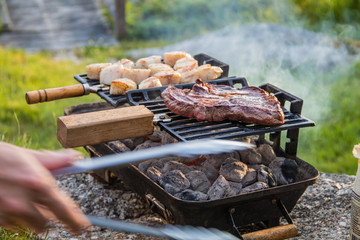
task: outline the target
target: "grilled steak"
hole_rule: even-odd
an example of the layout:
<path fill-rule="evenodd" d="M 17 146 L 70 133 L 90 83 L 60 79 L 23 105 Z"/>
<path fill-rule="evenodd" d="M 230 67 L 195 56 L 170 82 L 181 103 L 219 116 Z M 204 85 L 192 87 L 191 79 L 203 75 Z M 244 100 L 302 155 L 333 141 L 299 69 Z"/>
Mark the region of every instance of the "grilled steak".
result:
<path fill-rule="evenodd" d="M 256 87 L 245 87 L 238 89 L 223 85 L 215 85 L 204 82 L 198 78 L 192 89 L 181 89 L 171 86 L 164 90 L 161 95 L 165 104 L 173 113 L 190 118 L 195 118 L 199 121 L 205 120 L 210 121 L 222 121 L 226 119 L 264 125 L 284 124 L 284 115 L 279 102 L 276 97 L 261 89 Z"/>

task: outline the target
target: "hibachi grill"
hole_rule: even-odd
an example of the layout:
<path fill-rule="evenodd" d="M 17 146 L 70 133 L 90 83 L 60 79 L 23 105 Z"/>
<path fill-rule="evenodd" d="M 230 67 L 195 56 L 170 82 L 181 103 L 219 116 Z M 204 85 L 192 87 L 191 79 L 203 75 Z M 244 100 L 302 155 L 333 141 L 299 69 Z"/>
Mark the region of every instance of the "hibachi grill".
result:
<path fill-rule="evenodd" d="M 127 106 L 126 102 L 132 105 L 144 105 L 155 114 L 154 120 L 160 131 L 172 137 L 174 141 L 187 141 L 210 138 L 240 140 L 250 137 L 257 146 L 266 144 L 270 146 L 277 157 L 292 160 L 297 166 L 296 173 L 292 182 L 288 184 L 271 186 L 270 188 L 260 189 L 211 200 L 207 199 L 199 201 L 182 199 L 164 190 L 164 187 L 140 169 L 140 165 L 129 164 L 126 168 L 114 168 L 103 172 L 110 173 L 122 179 L 129 185 L 166 219 L 170 223 L 209 227 L 213 227 L 234 232 L 239 235 L 238 227 L 253 223 L 263 222 L 268 227 L 278 226 L 280 217 L 284 217 L 291 226 L 292 222 L 289 212 L 293 209 L 296 203 L 308 186 L 316 182 L 319 175 L 318 171 L 311 165 L 297 157 L 298 138 L 300 128 L 314 126 L 314 122 L 302 116 L 301 112 L 303 103 L 301 99 L 270 84 L 264 84 L 259 87 L 263 89 L 277 97 L 285 114 L 285 124 L 268 126 L 226 120 L 221 122 L 199 121 L 176 115 L 167 108 L 161 98 L 161 93 L 166 87 L 128 91 L 126 96 L 113 96 L 106 92 L 97 93 L 112 105 L 105 103 L 86 104 L 70 107 L 65 110 L 65 115 L 102 110 L 107 108 Z M 229 66 L 204 54 L 193 56 L 201 63 L 210 63 L 223 68 L 224 72 L 221 78 L 210 82 L 216 84 L 238 87 L 249 86 L 246 78 L 227 77 Z M 123 152 L 124 141 L 116 141 L 84 147 L 93 156 L 99 156 L 116 153 Z M 94 84 L 84 74 L 74 76 L 77 80 L 83 83 Z M 175 86 L 182 89 L 191 88 L 193 84 L 184 84 Z M 133 144 L 137 139 L 133 139 Z"/>

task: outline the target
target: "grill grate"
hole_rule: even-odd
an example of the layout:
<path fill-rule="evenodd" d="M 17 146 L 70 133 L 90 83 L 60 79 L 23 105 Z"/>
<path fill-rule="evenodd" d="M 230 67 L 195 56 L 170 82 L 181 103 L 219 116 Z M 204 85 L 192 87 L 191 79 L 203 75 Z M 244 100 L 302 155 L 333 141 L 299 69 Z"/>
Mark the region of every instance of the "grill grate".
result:
<path fill-rule="evenodd" d="M 223 72 L 219 78 L 224 78 L 228 76 L 229 69 L 229 65 L 222 62 L 218 60 L 203 53 L 199 53 L 201 54 L 194 55 L 194 57 L 198 62 L 199 65 L 207 64 L 211 64 L 213 66 L 218 66 L 222 68 Z M 117 96 L 113 95 L 110 94 L 110 91 L 100 91 L 96 93 L 103 99 L 110 103 L 112 106 L 117 107 L 128 102 L 126 96 L 121 95 Z M 84 74 L 79 74 L 74 76 L 75 80 L 76 80 L 81 83 L 86 83 L 90 85 L 91 86 L 99 84 L 99 81 L 95 80 L 92 80 L 88 78 L 86 73 L 82 73 Z"/>
<path fill-rule="evenodd" d="M 314 122 L 300 115 L 303 103 L 302 99 L 296 97 L 270 84 L 266 84 L 259 87 L 276 96 L 280 102 L 285 116 L 285 123 L 280 125 L 265 126 L 265 125 L 252 124 L 236 121 L 230 121 L 228 120 L 220 122 L 200 121 L 180 116 L 173 113 L 168 109 L 161 98 L 161 93 L 166 87 L 129 91 L 127 95 L 129 102 L 133 105 L 144 105 L 155 114 L 165 114 L 171 118 L 171 122 L 158 122 L 158 125 L 180 141 L 187 141 L 207 138 L 216 139 L 234 139 L 254 135 L 259 135 L 267 133 L 278 132 L 285 130 L 298 129 L 304 127 L 315 126 Z M 226 85 L 239 87 L 239 83 L 242 86 L 249 86 L 245 78 L 227 78 L 225 79 L 220 79 L 208 82 L 219 85 Z M 177 85 L 180 89 L 191 88 L 193 84 Z M 290 102 L 290 111 L 285 108 L 286 102 Z"/>

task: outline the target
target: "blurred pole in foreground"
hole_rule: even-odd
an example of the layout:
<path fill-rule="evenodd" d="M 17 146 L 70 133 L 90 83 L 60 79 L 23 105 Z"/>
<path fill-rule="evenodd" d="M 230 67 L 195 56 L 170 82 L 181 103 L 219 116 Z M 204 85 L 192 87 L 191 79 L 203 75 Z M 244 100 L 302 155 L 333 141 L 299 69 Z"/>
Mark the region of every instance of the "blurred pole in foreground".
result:
<path fill-rule="evenodd" d="M 115 8 L 115 14 L 114 29 L 114 33 L 116 38 L 119 39 L 126 36 L 127 32 L 126 23 L 125 12 L 126 0 L 114 0 Z"/>

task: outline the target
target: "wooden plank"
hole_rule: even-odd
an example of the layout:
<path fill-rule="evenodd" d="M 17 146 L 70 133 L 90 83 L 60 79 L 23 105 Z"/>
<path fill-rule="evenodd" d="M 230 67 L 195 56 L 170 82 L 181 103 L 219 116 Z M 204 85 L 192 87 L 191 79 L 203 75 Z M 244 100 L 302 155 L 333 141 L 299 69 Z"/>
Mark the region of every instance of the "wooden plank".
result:
<path fill-rule="evenodd" d="M 140 137 L 149 135 L 153 133 L 153 118 L 154 114 L 143 105 L 138 105 L 140 106 L 127 107 L 80 114 L 59 117 L 57 121 L 57 133 L 58 139 L 63 146 L 67 148 L 76 147 L 95 144 L 122 139 Z"/>

